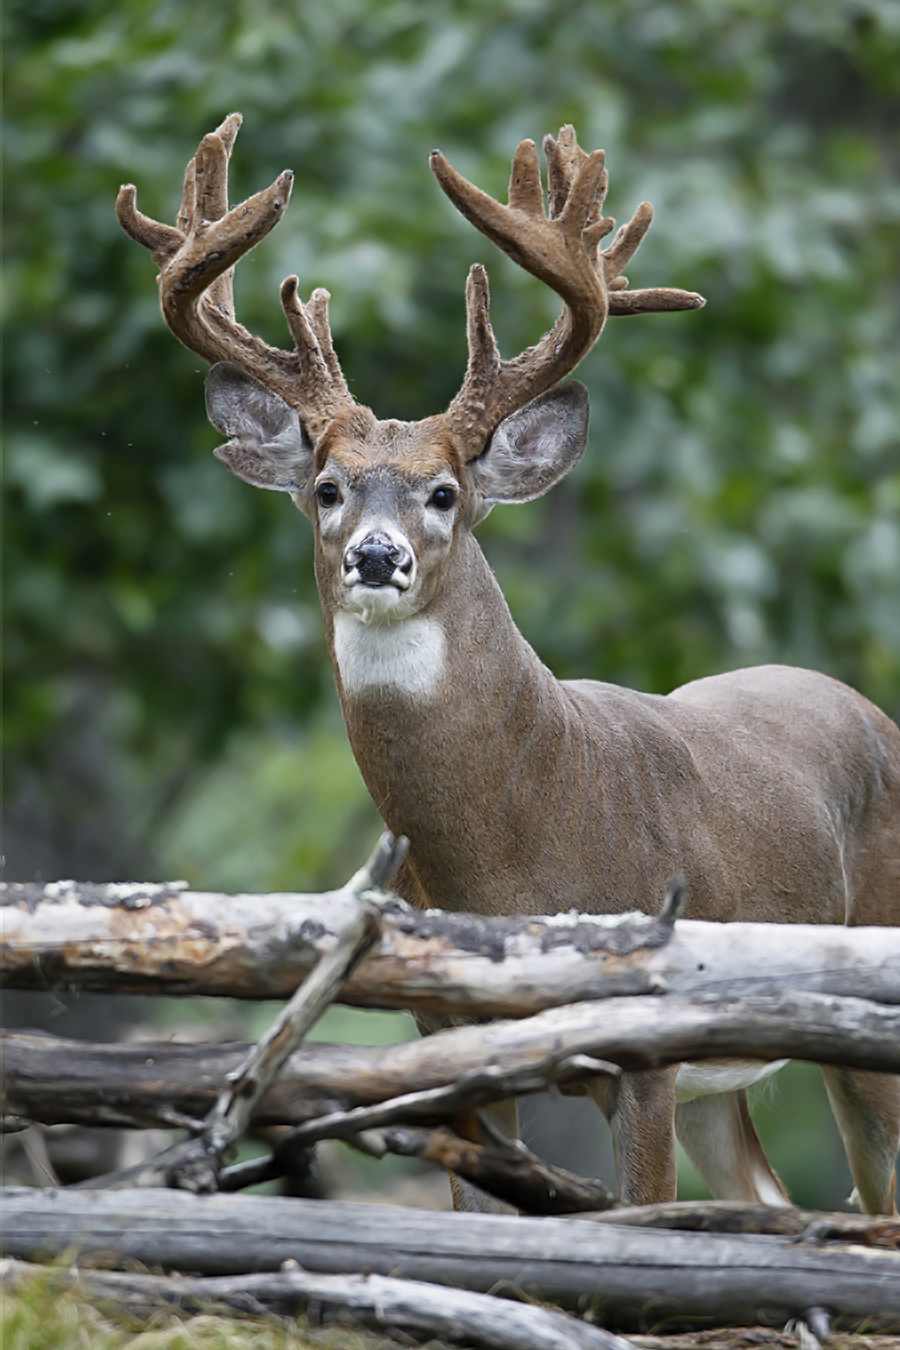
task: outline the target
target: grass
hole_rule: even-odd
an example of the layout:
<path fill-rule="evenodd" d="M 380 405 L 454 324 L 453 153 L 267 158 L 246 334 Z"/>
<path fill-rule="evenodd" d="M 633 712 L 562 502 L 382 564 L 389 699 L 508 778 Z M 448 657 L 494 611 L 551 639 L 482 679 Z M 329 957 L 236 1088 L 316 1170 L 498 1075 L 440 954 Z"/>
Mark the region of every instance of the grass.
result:
<path fill-rule="evenodd" d="M 110 1311 L 101 1311 L 77 1290 L 63 1288 L 55 1270 L 39 1267 L 14 1290 L 0 1286 L 0 1345 L 3 1350 L 379 1350 L 383 1347 L 398 1347 L 398 1342 L 357 1330 L 338 1328 L 308 1330 L 306 1318 L 228 1317 L 206 1314 L 185 1317 L 161 1307 L 146 1323 Z"/>

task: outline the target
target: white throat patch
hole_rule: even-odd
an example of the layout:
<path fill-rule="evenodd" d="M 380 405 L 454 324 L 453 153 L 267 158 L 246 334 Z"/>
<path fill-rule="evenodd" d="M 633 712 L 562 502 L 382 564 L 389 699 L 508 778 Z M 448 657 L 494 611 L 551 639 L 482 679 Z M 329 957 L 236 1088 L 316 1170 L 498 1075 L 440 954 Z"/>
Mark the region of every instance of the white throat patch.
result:
<path fill-rule="evenodd" d="M 426 698 L 434 694 L 444 671 L 446 642 L 442 627 L 434 620 L 416 616 L 387 624 L 365 624 L 352 614 L 337 613 L 334 622 L 334 648 L 342 683 L 348 693 L 375 687 L 393 687 L 415 697 Z"/>

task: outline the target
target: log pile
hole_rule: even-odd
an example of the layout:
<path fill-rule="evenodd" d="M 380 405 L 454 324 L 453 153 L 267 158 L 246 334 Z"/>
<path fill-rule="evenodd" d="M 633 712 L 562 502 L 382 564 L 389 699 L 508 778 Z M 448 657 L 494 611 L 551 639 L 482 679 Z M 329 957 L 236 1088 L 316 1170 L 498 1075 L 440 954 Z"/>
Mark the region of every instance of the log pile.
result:
<path fill-rule="evenodd" d="M 162 1301 L 188 1306 L 340 1306 L 365 1323 L 381 1316 L 402 1330 L 500 1346 L 623 1346 L 621 1339 L 570 1314 L 630 1332 L 651 1325 L 779 1324 L 801 1317 L 809 1346 L 834 1316 L 852 1325 L 900 1329 L 900 1222 L 856 1216 L 815 1216 L 751 1206 L 661 1206 L 648 1212 L 623 1209 L 604 1186 L 552 1167 L 495 1131 L 480 1108 L 555 1085 L 577 1092 L 593 1077 L 718 1056 L 794 1058 L 900 1073 L 900 930 L 813 927 L 758 925 L 696 923 L 680 918 L 681 895 L 673 888 L 660 915 L 495 919 L 411 911 L 383 890 L 403 856 L 403 843 L 385 838 L 370 863 L 341 890 L 325 896 L 227 897 L 192 893 L 178 886 L 6 886 L 0 893 L 0 973 L 8 988 L 45 987 L 289 997 L 288 1004 L 258 1045 L 92 1045 L 21 1032 L 2 1034 L 2 1125 L 8 1131 L 46 1124 L 184 1128 L 187 1136 L 150 1162 L 66 1191 L 2 1191 L 4 1283 L 21 1279 L 20 1261 L 68 1250 L 182 1272 L 181 1277 L 70 1271 L 93 1295 L 133 1309 Z M 534 1218 L 451 1214 L 439 1225 L 413 1211 L 229 1194 L 261 1180 L 291 1174 L 319 1140 L 339 1137 L 376 1156 L 391 1152 L 424 1158 L 470 1180 Z M 372 1048 L 303 1043 L 306 1031 L 334 998 L 362 1006 L 414 1009 L 458 1024 L 418 1042 Z M 291 1127 L 267 1159 L 229 1167 L 235 1141 L 252 1125 Z M 569 1313 L 498 1303 L 497 1287 L 555 1303 Z M 555 1213 L 592 1218 L 576 1228 Z"/>

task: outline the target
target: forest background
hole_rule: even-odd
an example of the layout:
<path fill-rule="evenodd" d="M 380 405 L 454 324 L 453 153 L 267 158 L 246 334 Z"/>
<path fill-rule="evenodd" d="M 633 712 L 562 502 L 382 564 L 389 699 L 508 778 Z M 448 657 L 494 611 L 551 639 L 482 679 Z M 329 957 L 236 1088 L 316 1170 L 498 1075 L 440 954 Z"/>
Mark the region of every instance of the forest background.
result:
<path fill-rule="evenodd" d="M 271 342 L 287 344 L 277 285 L 289 272 L 332 291 L 332 332 L 354 395 L 381 415 L 416 419 L 447 406 L 465 367 L 464 282 L 473 260 L 489 266 L 497 337 L 506 356 L 535 340 L 556 314 L 556 299 L 507 261 L 451 209 L 426 165 L 435 145 L 471 180 L 502 197 L 515 144 L 573 122 L 585 147 L 606 146 L 611 183 L 607 209 L 622 221 L 647 197 L 657 219 L 629 274 L 632 285 L 682 285 L 709 298 L 702 313 L 613 319 L 579 373 L 593 395 L 591 443 L 580 467 L 544 501 L 495 510 L 479 534 L 523 632 L 559 676 L 589 676 L 663 694 L 692 677 L 773 660 L 837 675 L 900 717 L 900 468 L 898 226 L 900 219 L 900 8 L 890 0 L 789 4 L 775 0 L 296 0 L 8 0 L 6 7 L 6 405 L 5 852 L 9 879 L 183 877 L 204 890 L 313 890 L 345 879 L 365 856 L 379 825 L 344 739 L 313 580 L 311 531 L 284 496 L 245 487 L 211 457 L 217 436 L 204 417 L 201 364 L 163 328 L 151 261 L 117 226 L 113 205 L 121 182 L 136 182 L 141 210 L 172 222 L 185 166 L 203 135 L 234 109 L 245 114 L 232 165 L 233 202 L 294 168 L 295 192 L 284 222 L 237 270 L 238 317 Z M 836 1205 L 850 1187 L 817 1072 L 803 1065 L 758 1108 L 770 1152 L 801 1202 Z M 396 1023 L 364 1031 L 351 1017 L 335 1034 L 397 1035 Z M 578 1166 L 571 1137 L 557 1159 Z"/>

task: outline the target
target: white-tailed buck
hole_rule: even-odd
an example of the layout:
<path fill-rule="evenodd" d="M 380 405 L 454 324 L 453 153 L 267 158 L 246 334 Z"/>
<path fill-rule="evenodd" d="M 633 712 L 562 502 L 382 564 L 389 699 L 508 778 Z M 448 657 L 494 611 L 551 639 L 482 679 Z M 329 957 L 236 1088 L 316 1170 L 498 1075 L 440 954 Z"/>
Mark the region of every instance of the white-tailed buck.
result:
<path fill-rule="evenodd" d="M 603 152 L 583 153 L 570 127 L 544 143 L 550 173 L 547 210 L 534 142 L 523 141 L 514 158 L 506 207 L 469 183 L 436 151 L 430 162 L 442 189 L 468 220 L 563 299 L 561 316 L 535 347 L 503 362 L 492 337 L 485 270 L 472 267 L 467 288 L 468 369 L 449 410 L 416 423 L 378 419 L 350 395 L 332 346 L 323 289 L 304 306 L 291 276 L 280 292 L 295 350 L 273 349 L 235 321 L 231 268 L 280 218 L 290 195 L 292 173 L 237 207 L 227 208 L 227 163 L 241 119 L 234 114 L 202 142 L 187 172 L 177 227 L 156 223 L 136 211 L 134 187 L 121 188 L 119 221 L 157 263 L 164 320 L 183 343 L 214 366 L 206 386 L 209 417 L 229 439 L 216 453 L 231 471 L 255 486 L 287 492 L 314 526 L 317 580 L 337 687 L 353 752 L 386 824 L 412 841 L 399 889 L 414 904 L 497 914 L 544 912 L 550 905 L 603 913 L 655 907 L 671 875 L 684 874 L 692 918 L 865 925 L 900 923 L 900 731 L 878 709 L 847 687 L 819 674 L 774 665 L 702 679 L 661 697 L 590 681 L 557 681 L 520 634 L 472 531 L 496 503 L 524 502 L 544 493 L 577 463 L 587 442 L 588 396 L 580 383 L 559 383 L 591 349 L 609 315 L 699 308 L 701 297 L 669 288 L 630 292 L 622 272 L 650 225 L 648 203 L 600 249 L 614 222 L 601 214 L 607 181 Z M 591 1089 L 612 1126 L 621 1195 L 633 1203 L 668 1200 L 675 1195 L 675 1131 L 715 1197 L 785 1203 L 784 1190 L 765 1158 L 748 1113 L 745 1087 L 771 1067 L 737 1060 L 626 1076 Z M 900 1078 L 826 1067 L 825 1080 L 864 1210 L 891 1212 L 900 1126 Z"/>

